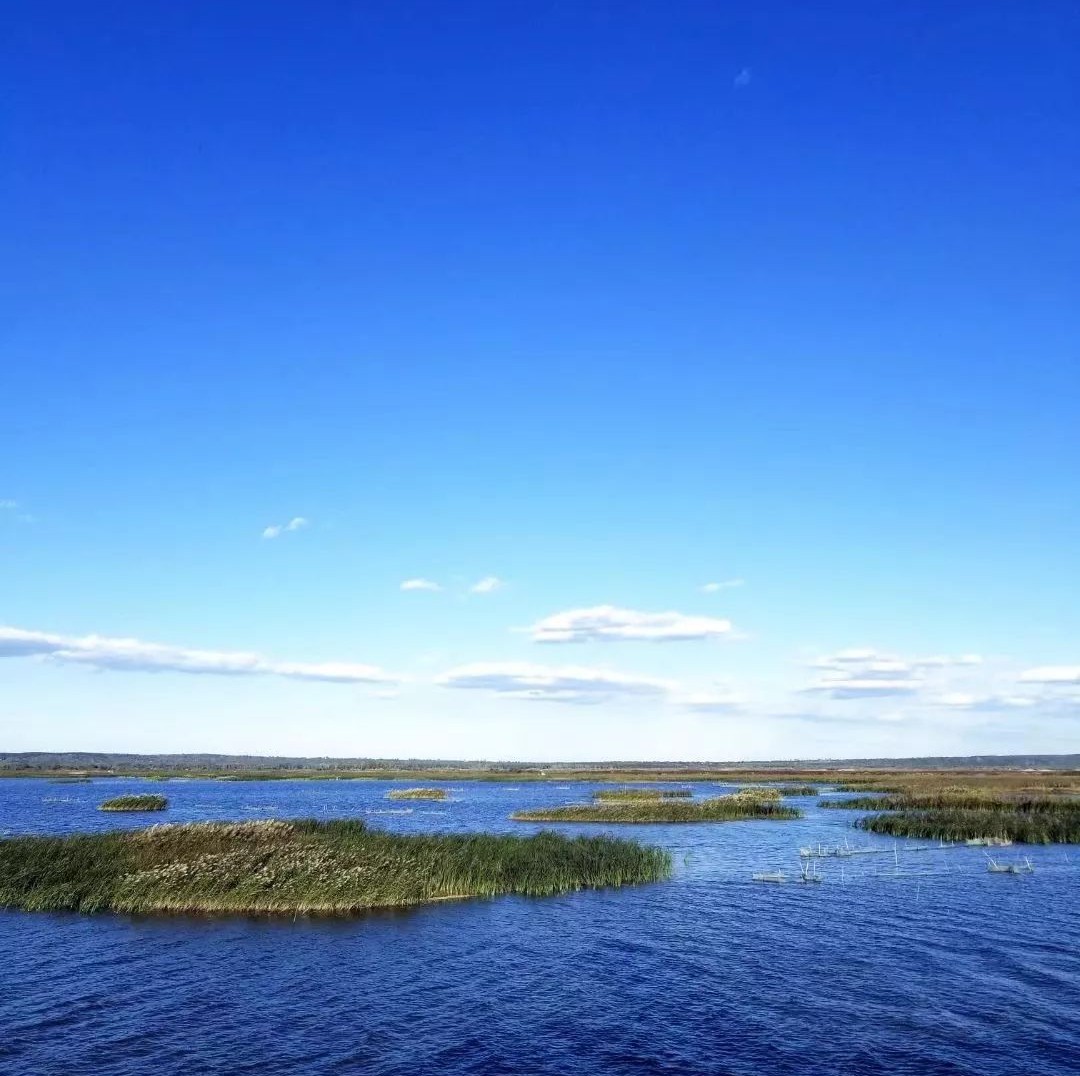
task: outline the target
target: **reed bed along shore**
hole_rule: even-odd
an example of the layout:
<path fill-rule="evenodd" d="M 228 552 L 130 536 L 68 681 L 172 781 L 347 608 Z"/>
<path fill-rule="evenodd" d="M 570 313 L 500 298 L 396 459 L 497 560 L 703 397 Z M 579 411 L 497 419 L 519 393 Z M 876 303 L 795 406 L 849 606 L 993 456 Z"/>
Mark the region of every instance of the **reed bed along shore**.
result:
<path fill-rule="evenodd" d="M 592 792 L 592 799 L 602 801 L 628 801 L 666 799 L 686 799 L 692 797 L 692 789 L 637 789 L 621 788 L 600 790 Z"/>
<path fill-rule="evenodd" d="M 506 893 L 536 896 L 662 880 L 671 874 L 671 856 L 664 850 L 610 837 L 568 838 L 549 832 L 527 837 L 489 834 L 402 835 L 370 830 L 360 821 L 276 821 L 155 825 L 142 830 L 61 837 L 17 837 L 0 840 L 0 905 L 24 910 L 141 913 L 346 914 L 381 907 L 406 906 L 453 898 L 488 897 Z"/>
<path fill-rule="evenodd" d="M 449 798 L 446 789 L 436 788 L 426 788 L 418 787 L 405 789 L 394 789 L 387 792 L 386 798 L 394 800 L 426 800 L 441 801 Z"/>
<path fill-rule="evenodd" d="M 912 792 L 888 795 L 857 796 L 850 799 L 824 801 L 821 806 L 833 809 L 845 809 L 869 811 L 922 810 L 976 810 L 1008 813 L 1053 814 L 1080 819 L 1080 797 L 1042 796 L 994 793 L 959 788 L 927 793 Z"/>
<path fill-rule="evenodd" d="M 164 811 L 168 806 L 168 801 L 165 796 L 153 794 L 133 794 L 115 797 L 101 803 L 98 809 L 102 811 L 125 812 L 143 812 Z"/>
<path fill-rule="evenodd" d="M 515 821 L 548 822 L 633 823 L 684 823 L 732 821 L 752 819 L 790 819 L 802 817 L 800 811 L 757 796 L 737 793 L 730 795 L 694 800 L 668 798 L 640 799 L 598 802 L 539 808 L 516 812 L 510 818 Z"/>
<path fill-rule="evenodd" d="M 1080 815 L 991 810 L 949 809 L 929 809 L 925 810 L 909 810 L 868 816 L 857 821 L 856 825 L 870 832 L 895 836 L 953 840 L 964 840 L 989 837 L 1031 844 L 1080 843 Z"/>

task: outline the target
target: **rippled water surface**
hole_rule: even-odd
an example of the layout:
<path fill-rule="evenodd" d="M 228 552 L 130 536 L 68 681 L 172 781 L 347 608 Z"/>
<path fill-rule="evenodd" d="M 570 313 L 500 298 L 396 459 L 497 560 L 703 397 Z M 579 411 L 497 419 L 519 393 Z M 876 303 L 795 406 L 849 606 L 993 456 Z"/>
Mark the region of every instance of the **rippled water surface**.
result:
<path fill-rule="evenodd" d="M 0 1073 L 24 1076 L 369 1073 L 377 1075 L 704 1074 L 831 1076 L 964 1074 L 1030 1076 L 1080 1073 L 1080 848 L 1027 848 L 1036 869 L 1030 876 L 988 875 L 979 850 L 895 851 L 893 841 L 849 829 L 853 812 L 820 810 L 810 798 L 804 821 L 617 827 L 619 834 L 667 846 L 676 854 L 677 876 L 669 883 L 543 899 L 504 897 L 333 921 L 120 917 L 0 912 Z M 0 834 L 60 833 L 145 825 L 148 816 L 101 814 L 95 805 L 118 792 L 165 792 L 173 806 L 150 821 L 352 816 L 398 831 L 530 830 L 506 818 L 515 807 L 580 801 L 595 785 L 451 783 L 449 803 L 387 803 L 387 782 L 249 782 L 101 780 L 88 785 L 0 779 Z M 797 846 L 845 839 L 882 853 L 822 862 L 823 884 L 771 886 L 750 882 L 753 870 L 797 869 Z M 565 832 L 587 833 L 603 827 L 565 826 Z"/>

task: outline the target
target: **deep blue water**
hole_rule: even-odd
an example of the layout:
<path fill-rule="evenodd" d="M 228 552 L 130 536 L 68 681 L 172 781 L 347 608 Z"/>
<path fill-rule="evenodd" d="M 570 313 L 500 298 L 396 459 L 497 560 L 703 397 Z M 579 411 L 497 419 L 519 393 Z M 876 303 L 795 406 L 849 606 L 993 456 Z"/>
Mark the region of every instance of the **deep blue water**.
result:
<path fill-rule="evenodd" d="M 1080 1072 L 1080 849 L 1026 848 L 1037 870 L 1032 876 L 990 876 L 978 849 L 892 853 L 895 842 L 849 829 L 853 812 L 821 811 L 810 800 L 805 820 L 617 828 L 619 833 L 672 848 L 678 876 L 669 883 L 535 900 L 507 896 L 334 921 L 120 917 L 0 912 L 0 1073 L 24 1076 L 369 1073 L 378 1076 L 653 1074 L 759 1076 L 937 1076 L 1046 1076 Z M 146 824 L 147 817 L 101 814 L 95 805 L 119 791 L 162 791 L 171 798 L 168 820 L 362 816 L 373 824 L 400 831 L 529 830 L 506 819 L 513 807 L 580 800 L 594 785 L 452 783 L 449 803 L 414 803 L 408 813 L 384 799 L 389 782 L 245 782 L 108 780 L 79 785 L 0 779 L 0 835 L 69 832 Z M 823 884 L 771 886 L 750 882 L 751 871 L 795 867 L 797 846 L 846 838 L 888 853 L 822 863 Z M 566 826 L 574 834 L 602 827 Z"/>

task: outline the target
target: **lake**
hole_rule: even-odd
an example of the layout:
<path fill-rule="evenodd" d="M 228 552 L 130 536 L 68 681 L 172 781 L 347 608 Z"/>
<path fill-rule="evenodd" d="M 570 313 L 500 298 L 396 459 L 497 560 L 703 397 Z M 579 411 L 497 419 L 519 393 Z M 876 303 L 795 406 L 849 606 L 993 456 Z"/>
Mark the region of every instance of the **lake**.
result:
<path fill-rule="evenodd" d="M 1057 1076 L 1080 1071 L 1080 847 L 998 849 L 1003 860 L 1031 855 L 1033 875 L 990 875 L 980 849 L 903 851 L 909 844 L 851 829 L 854 812 L 821 810 L 813 798 L 792 800 L 807 812 L 804 820 L 616 827 L 527 825 L 507 820 L 513 809 L 579 801 L 600 784 L 432 782 L 450 790 L 449 802 L 388 802 L 385 793 L 402 782 L 296 780 L 263 782 L 96 780 L 91 784 L 59 784 L 37 779 L 0 779 L 0 835 L 82 832 L 168 821 L 351 816 L 394 831 L 610 832 L 667 847 L 675 853 L 676 875 L 667 883 L 541 899 L 499 897 L 335 920 L 96 916 L 0 912 L 0 1073 L 22 1076 L 365 1073 L 380 1076 L 667 1074 L 682 1076 L 937 1076 Z M 798 846 L 845 841 L 880 853 L 820 861 L 821 885 L 752 883 L 752 871 L 798 870 Z M 165 793 L 172 805 L 164 815 L 114 815 L 96 811 L 101 800 L 128 791 Z M 729 791 L 731 786 L 697 784 L 698 794 Z"/>

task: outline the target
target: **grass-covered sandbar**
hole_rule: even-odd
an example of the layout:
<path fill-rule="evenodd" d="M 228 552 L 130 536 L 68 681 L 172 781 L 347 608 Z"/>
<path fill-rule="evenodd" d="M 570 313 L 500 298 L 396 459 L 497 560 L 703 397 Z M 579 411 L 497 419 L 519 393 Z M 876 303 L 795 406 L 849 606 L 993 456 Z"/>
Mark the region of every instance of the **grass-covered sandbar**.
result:
<path fill-rule="evenodd" d="M 131 794 L 112 798 L 101 803 L 98 809 L 102 811 L 113 812 L 153 812 L 165 810 L 168 806 L 168 801 L 165 796 L 153 794 Z"/>
<path fill-rule="evenodd" d="M 800 811 L 754 795 L 734 794 L 695 800 L 668 798 L 605 800 L 588 803 L 539 808 L 515 812 L 510 818 L 515 821 L 605 823 L 692 823 L 733 821 L 753 819 L 792 819 L 801 817 Z"/>
<path fill-rule="evenodd" d="M 421 800 L 442 801 L 448 798 L 447 790 L 440 788 L 417 787 L 404 789 L 393 789 L 387 792 L 386 798 L 396 800 Z"/>
<path fill-rule="evenodd" d="M 663 880 L 671 874 L 671 855 L 662 849 L 610 837 L 567 838 L 549 831 L 533 836 L 480 834 L 404 835 L 372 830 L 359 821 L 273 821 L 155 825 L 141 830 L 57 837 L 31 836 L 0 839 L 0 905 L 25 910 L 139 913 L 348 914 L 374 908 L 409 906 L 449 899 L 514 894 L 540 896 Z"/>
<path fill-rule="evenodd" d="M 600 801 L 629 801 L 667 799 L 684 799 L 692 797 L 692 789 L 683 789 L 616 788 L 596 790 L 592 794 L 592 799 Z"/>

